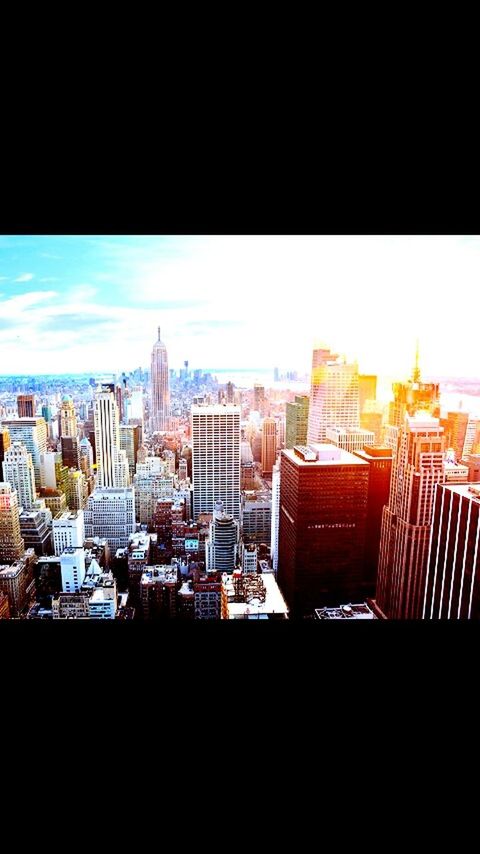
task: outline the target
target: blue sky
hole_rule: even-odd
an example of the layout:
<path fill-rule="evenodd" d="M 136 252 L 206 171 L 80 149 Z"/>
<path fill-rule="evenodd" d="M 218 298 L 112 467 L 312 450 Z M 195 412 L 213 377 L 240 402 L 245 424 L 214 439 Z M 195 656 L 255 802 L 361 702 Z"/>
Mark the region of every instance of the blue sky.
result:
<path fill-rule="evenodd" d="M 312 346 L 322 342 L 358 361 L 361 371 L 403 375 L 410 370 L 417 335 L 420 339 L 423 373 L 479 375 L 479 359 L 476 353 L 480 299 L 480 239 L 472 237 L 213 237 L 5 236 L 0 238 L 0 373 L 130 370 L 139 365 L 148 366 L 158 324 L 168 349 L 170 365 L 178 368 L 186 358 L 192 367 L 272 367 L 309 369 Z"/>

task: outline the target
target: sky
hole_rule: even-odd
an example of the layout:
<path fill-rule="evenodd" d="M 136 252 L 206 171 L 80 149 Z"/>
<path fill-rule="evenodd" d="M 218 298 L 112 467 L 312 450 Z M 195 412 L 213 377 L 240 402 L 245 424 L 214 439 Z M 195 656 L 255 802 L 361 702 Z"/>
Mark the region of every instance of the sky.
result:
<path fill-rule="evenodd" d="M 322 344 L 358 362 L 360 371 L 404 378 L 411 374 L 417 337 L 420 342 L 420 360 L 423 376 L 480 376 L 478 325 L 480 302 L 480 237 L 192 236 L 0 236 L 0 374 L 128 371 L 148 365 L 159 325 L 172 368 L 179 368 L 187 358 L 191 368 L 253 368 L 310 371 L 312 348 Z"/>

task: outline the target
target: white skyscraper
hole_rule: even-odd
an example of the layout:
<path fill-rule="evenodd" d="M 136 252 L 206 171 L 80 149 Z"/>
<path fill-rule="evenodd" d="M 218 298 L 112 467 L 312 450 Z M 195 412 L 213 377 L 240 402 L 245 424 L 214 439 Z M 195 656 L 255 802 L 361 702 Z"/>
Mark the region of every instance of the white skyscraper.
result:
<path fill-rule="evenodd" d="M 276 575 L 278 568 L 278 553 L 279 531 L 280 501 L 280 465 L 278 461 L 274 466 L 272 472 L 272 492 L 271 525 L 271 549 L 270 549 L 272 565 Z"/>
<path fill-rule="evenodd" d="M 120 449 L 119 418 L 118 407 L 115 400 L 113 392 L 109 386 L 103 385 L 96 391 L 94 403 L 94 417 L 97 472 L 97 483 L 98 487 L 125 488 L 130 484 L 128 461 L 125 451 Z"/>
<path fill-rule="evenodd" d="M 213 513 L 216 501 L 222 501 L 226 512 L 238 520 L 240 513 L 240 422 L 241 406 L 229 404 L 218 405 L 193 405 L 191 410 L 192 462 L 194 514 L 195 520 L 199 513 Z"/>
<path fill-rule="evenodd" d="M 85 537 L 85 533 L 84 514 L 82 510 L 72 512 L 65 511 L 52 520 L 52 527 L 54 546 L 54 551 L 57 556 L 62 554 L 66 548 L 83 548 Z"/>
<path fill-rule="evenodd" d="M 158 327 L 158 339 L 154 345 L 152 352 L 151 363 L 151 409 L 150 426 L 151 432 L 168 430 L 169 426 L 170 406 L 169 379 L 167 350 L 160 337 L 160 327 Z"/>
<path fill-rule="evenodd" d="M 35 475 L 35 486 L 38 491 L 41 486 L 41 475 L 40 456 L 47 451 L 47 426 L 43 417 L 36 417 L 32 418 L 24 417 L 23 418 L 3 420 L 3 426 L 7 427 L 10 435 L 11 442 L 17 441 L 23 442 L 27 450 L 31 454 Z"/>
<path fill-rule="evenodd" d="M 356 428 L 360 427 L 359 418 L 359 389 L 358 368 L 357 364 L 347 364 L 340 361 L 336 355 L 325 349 L 315 349 L 313 353 L 307 441 L 316 443 L 325 441 L 327 427 L 336 426 Z"/>
<path fill-rule="evenodd" d="M 69 547 L 64 550 L 60 558 L 61 569 L 62 587 L 63 592 L 70 593 L 79 591 L 85 577 L 85 552 L 83 547 L 79 548 Z"/>
<path fill-rule="evenodd" d="M 15 440 L 5 453 L 3 464 L 3 480 L 11 484 L 12 488 L 16 490 L 19 504 L 25 510 L 31 510 L 36 499 L 35 477 L 31 453 L 29 453 L 23 443 Z"/>
<path fill-rule="evenodd" d="M 118 548 L 127 548 L 129 536 L 135 531 L 135 500 L 133 487 L 120 489 L 108 488 L 98 488 L 89 496 L 84 513 L 85 525 L 85 534 L 87 538 L 99 536 L 107 538 L 112 555 Z"/>

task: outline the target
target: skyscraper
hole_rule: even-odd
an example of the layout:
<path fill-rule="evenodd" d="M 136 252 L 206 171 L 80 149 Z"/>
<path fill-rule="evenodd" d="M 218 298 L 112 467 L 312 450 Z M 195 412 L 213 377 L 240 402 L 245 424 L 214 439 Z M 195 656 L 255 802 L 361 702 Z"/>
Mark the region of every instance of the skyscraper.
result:
<path fill-rule="evenodd" d="M 10 437 L 8 429 L 0 426 L 0 476 L 3 469 L 1 467 L 3 462 L 5 453 L 8 449 L 10 445 Z"/>
<path fill-rule="evenodd" d="M 352 364 L 344 363 L 328 350 L 319 348 L 313 351 L 310 400 L 308 426 L 308 443 L 325 441 L 327 427 L 332 426 L 359 428 L 359 394 L 358 367 L 356 363 Z"/>
<path fill-rule="evenodd" d="M 18 560 L 23 556 L 25 551 L 24 542 L 20 532 L 19 511 L 17 495 L 16 490 L 8 483 L 2 482 L 0 485 L 0 564 L 11 563 Z"/>
<path fill-rule="evenodd" d="M 438 419 L 418 410 L 415 416 L 406 416 L 403 428 L 399 430 L 396 448 L 393 457 L 389 503 L 383 510 L 376 598 L 377 605 L 388 619 L 420 618 L 423 604 L 423 594 L 431 527 L 433 500 L 436 484 L 445 481 L 445 470 L 444 435 Z"/>
<path fill-rule="evenodd" d="M 359 374 L 359 410 L 361 415 L 364 409 L 364 405 L 367 400 L 372 401 L 376 399 L 377 377 L 376 375 L 369 375 Z"/>
<path fill-rule="evenodd" d="M 307 441 L 308 420 L 309 406 L 309 399 L 308 395 L 296 395 L 294 403 L 288 402 L 286 405 L 286 449 L 292 449 L 296 445 L 305 445 Z"/>
<path fill-rule="evenodd" d="M 431 536 L 424 594 L 420 615 L 425 619 L 480 619 L 480 576 L 479 572 L 480 556 L 479 544 L 480 534 L 480 489 L 472 485 L 437 484 L 435 490 Z"/>
<path fill-rule="evenodd" d="M 150 423 L 151 432 L 160 431 L 167 431 L 169 428 L 170 406 L 169 377 L 167 351 L 165 345 L 161 340 L 160 335 L 160 327 L 158 327 L 158 339 L 155 343 L 152 351 L 151 364 L 151 391 L 152 397 Z"/>
<path fill-rule="evenodd" d="M 17 405 L 18 415 L 20 418 L 24 417 L 33 418 L 35 415 L 36 402 L 35 401 L 35 395 L 31 394 L 26 395 L 22 394 L 17 396 Z"/>
<path fill-rule="evenodd" d="M 440 422 L 444 429 L 446 449 L 453 448 L 456 460 L 460 460 L 463 454 L 469 420 L 469 416 L 467 412 L 459 411 L 448 412 L 446 419 L 442 418 Z"/>
<path fill-rule="evenodd" d="M 31 509 L 36 498 L 35 478 L 32 460 L 32 456 L 22 442 L 14 441 L 6 453 L 3 463 L 3 477 L 4 481 L 10 483 L 12 487 L 16 491 L 19 503 L 23 508 L 27 510 Z"/>
<path fill-rule="evenodd" d="M 212 522 L 210 523 L 209 536 L 205 544 L 206 566 L 207 571 L 232 572 L 237 564 L 237 557 L 239 538 L 239 526 L 237 521 L 229 514 L 224 511 L 223 503 L 219 500 L 215 505 Z"/>
<path fill-rule="evenodd" d="M 253 407 L 254 411 L 260 412 L 261 417 L 266 414 L 266 408 L 265 389 L 263 385 L 256 383 L 254 384 Z"/>
<path fill-rule="evenodd" d="M 192 458 L 194 519 L 201 513 L 213 513 L 215 501 L 222 501 L 226 512 L 238 520 L 240 511 L 240 420 L 241 406 L 227 404 L 225 405 L 193 405 L 191 409 Z"/>
<path fill-rule="evenodd" d="M 262 427 L 262 445 L 261 456 L 262 474 L 271 474 L 276 458 L 276 449 L 277 437 L 276 433 L 277 427 L 275 418 L 265 418 Z"/>
<path fill-rule="evenodd" d="M 361 601 L 369 587 L 364 568 L 364 556 L 369 470 L 368 464 L 357 457 L 332 445 L 320 444 L 314 446 L 281 451 L 279 546 L 278 577 L 279 585 L 294 616 L 312 615 L 316 607 L 354 601 Z"/>
<path fill-rule="evenodd" d="M 41 486 L 41 476 L 40 455 L 45 453 L 47 449 L 47 426 L 43 417 L 37 417 L 31 418 L 23 417 L 25 418 L 3 420 L 3 426 L 8 428 L 11 442 L 18 441 L 23 442 L 31 455 L 35 474 L 35 481 L 36 489 L 39 490 Z"/>
<path fill-rule="evenodd" d="M 278 566 L 279 525 L 280 503 L 280 463 L 279 461 L 273 466 L 272 477 L 272 495 L 271 518 L 271 537 L 270 554 L 274 573 L 277 574 Z"/>
<path fill-rule="evenodd" d="M 388 502 L 389 495 L 392 463 L 392 453 L 389 447 L 366 446 L 362 449 L 353 451 L 354 455 L 369 463 L 369 474 L 367 508 L 365 558 L 365 577 L 371 585 L 371 591 L 368 596 L 373 597 L 375 593 L 381 532 L 383 508 Z"/>
<path fill-rule="evenodd" d="M 78 433 L 77 420 L 75 413 L 73 401 L 72 397 L 69 395 L 64 395 L 62 398 L 60 413 L 60 437 L 76 438 Z"/>
<path fill-rule="evenodd" d="M 111 553 L 115 554 L 117 549 L 128 547 L 129 536 L 135 531 L 135 511 L 134 488 L 129 488 L 97 488 L 89 497 L 84 511 L 85 533 L 87 538 L 100 536 L 107 538 Z"/>
<path fill-rule="evenodd" d="M 125 451 L 120 449 L 119 421 L 118 408 L 114 398 L 114 394 L 105 386 L 100 386 L 95 395 L 94 408 L 95 438 L 97 469 L 97 483 L 98 487 L 123 488 L 129 485 L 129 475 L 128 462 Z"/>

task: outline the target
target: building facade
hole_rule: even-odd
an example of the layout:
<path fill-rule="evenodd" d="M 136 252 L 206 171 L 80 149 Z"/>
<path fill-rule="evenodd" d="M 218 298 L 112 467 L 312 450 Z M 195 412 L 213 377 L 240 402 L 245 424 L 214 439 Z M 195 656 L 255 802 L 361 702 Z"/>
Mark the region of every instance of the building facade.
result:
<path fill-rule="evenodd" d="M 193 511 L 195 520 L 200 513 L 213 513 L 215 501 L 222 501 L 226 512 L 238 520 L 240 511 L 240 420 L 241 410 L 240 406 L 228 404 L 224 405 L 193 405 L 191 411 L 193 492 Z"/>

